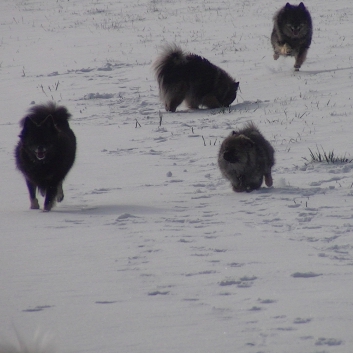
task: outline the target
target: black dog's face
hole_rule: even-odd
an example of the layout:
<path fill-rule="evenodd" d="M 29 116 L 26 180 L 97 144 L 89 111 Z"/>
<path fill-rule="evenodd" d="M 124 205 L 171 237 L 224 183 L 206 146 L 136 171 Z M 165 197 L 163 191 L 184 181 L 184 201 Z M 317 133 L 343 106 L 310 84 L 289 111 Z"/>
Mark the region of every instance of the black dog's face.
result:
<path fill-rule="evenodd" d="M 224 103 L 223 101 L 224 106 L 230 106 L 230 105 L 235 99 L 237 95 L 237 91 L 239 86 L 239 82 L 232 82 L 232 84 L 230 88 L 229 88 L 225 97 L 224 98 Z"/>
<path fill-rule="evenodd" d="M 58 131 L 55 126 L 51 117 L 39 124 L 27 117 L 24 123 L 24 127 L 20 135 L 21 142 L 22 140 L 23 147 L 31 157 L 39 161 L 43 161 L 49 158 L 54 145 L 56 142 L 58 134 Z"/>

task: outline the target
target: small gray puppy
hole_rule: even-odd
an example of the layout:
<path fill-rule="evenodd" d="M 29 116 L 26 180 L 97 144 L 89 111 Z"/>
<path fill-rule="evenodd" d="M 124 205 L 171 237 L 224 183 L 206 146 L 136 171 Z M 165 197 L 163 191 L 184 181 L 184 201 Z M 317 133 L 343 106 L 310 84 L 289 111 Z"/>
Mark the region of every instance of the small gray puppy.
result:
<path fill-rule="evenodd" d="M 261 187 L 265 177 L 265 183 L 268 187 L 272 186 L 273 182 L 271 173 L 271 169 L 275 163 L 274 156 L 274 150 L 270 143 L 265 139 L 256 126 L 252 123 L 247 123 L 244 128 L 238 131 L 234 131 L 225 139 L 221 145 L 218 157 L 218 164 L 222 174 L 226 178 L 230 181 L 235 192 L 250 192 Z"/>

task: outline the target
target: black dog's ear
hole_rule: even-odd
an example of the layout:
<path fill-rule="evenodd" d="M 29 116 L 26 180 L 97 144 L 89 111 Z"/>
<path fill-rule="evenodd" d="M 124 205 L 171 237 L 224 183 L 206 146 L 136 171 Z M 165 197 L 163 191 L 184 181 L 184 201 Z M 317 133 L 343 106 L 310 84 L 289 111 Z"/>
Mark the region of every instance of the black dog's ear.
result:
<path fill-rule="evenodd" d="M 49 122 L 50 126 L 53 126 L 57 132 L 61 132 L 62 131 L 56 122 L 53 116 L 53 115 L 50 114 L 47 118 Z"/>
<path fill-rule="evenodd" d="M 285 9 L 289 9 L 293 7 L 292 6 L 291 4 L 287 2 L 285 6 Z"/>
<path fill-rule="evenodd" d="M 60 107 L 57 107 L 54 113 L 55 117 L 59 120 L 68 120 L 71 116 L 71 115 L 68 111 L 66 107 L 62 106 L 58 106 Z"/>
<path fill-rule="evenodd" d="M 299 9 L 301 10 L 305 10 L 305 6 L 303 2 L 301 2 L 298 6 Z"/>
<path fill-rule="evenodd" d="M 238 90 L 239 86 L 239 82 L 234 82 L 234 87 L 236 91 Z"/>
<path fill-rule="evenodd" d="M 31 120 L 30 116 L 25 116 L 21 121 L 22 130 L 19 136 L 20 138 L 24 138 L 27 133 L 27 132 L 31 125 L 37 125 Z"/>

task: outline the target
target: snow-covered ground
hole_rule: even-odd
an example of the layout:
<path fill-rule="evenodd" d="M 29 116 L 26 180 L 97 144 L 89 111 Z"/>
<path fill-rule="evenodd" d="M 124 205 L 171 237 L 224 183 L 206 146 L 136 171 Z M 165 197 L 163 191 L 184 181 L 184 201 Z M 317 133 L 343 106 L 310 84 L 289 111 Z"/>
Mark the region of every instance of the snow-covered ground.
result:
<path fill-rule="evenodd" d="M 311 163 L 309 148 L 353 159 L 353 36 L 353 2 L 346 0 L 305 2 L 312 15 L 314 27 L 313 42 L 306 61 L 299 72 L 293 72 L 294 58 L 273 60 L 270 39 L 273 13 L 283 5 L 284 1 L 180 0 L 56 0 L 1 0 L 0 5 L 0 96 L 2 113 L 0 120 L 1 205 L 0 266 L 0 341 L 16 344 L 16 332 L 28 343 L 37 331 L 51 335 L 57 352 L 74 353 L 197 353 L 233 352 L 240 353 L 351 353 L 353 348 L 353 163 L 338 164 Z M 65 105 L 73 115 L 71 125 L 78 139 L 77 161 L 64 184 L 65 200 L 48 213 L 31 209 L 23 177 L 15 168 L 13 153 L 20 129 L 18 123 L 32 103 L 42 103 L 50 100 Z M 166 113 L 158 97 L 158 88 L 150 67 L 164 42 L 175 42 L 187 50 L 204 56 L 240 81 L 240 92 L 230 110 L 207 110 L 191 111 L 182 106 L 174 113 Z M 234 193 L 218 171 L 217 156 L 220 143 L 230 132 L 251 119 L 276 149 L 276 164 L 273 170 L 274 186 L 249 193 Z"/>

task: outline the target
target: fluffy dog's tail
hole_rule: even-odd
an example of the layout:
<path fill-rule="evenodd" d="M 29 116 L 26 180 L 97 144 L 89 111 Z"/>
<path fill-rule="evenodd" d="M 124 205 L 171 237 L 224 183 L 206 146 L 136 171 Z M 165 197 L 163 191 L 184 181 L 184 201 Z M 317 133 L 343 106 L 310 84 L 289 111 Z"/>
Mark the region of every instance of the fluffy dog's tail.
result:
<path fill-rule="evenodd" d="M 186 55 L 180 47 L 175 44 L 167 44 L 163 47 L 159 56 L 154 63 L 152 67 L 155 73 L 158 84 L 163 83 L 164 80 L 172 77 L 174 72 L 182 67 L 187 62 Z"/>

